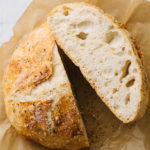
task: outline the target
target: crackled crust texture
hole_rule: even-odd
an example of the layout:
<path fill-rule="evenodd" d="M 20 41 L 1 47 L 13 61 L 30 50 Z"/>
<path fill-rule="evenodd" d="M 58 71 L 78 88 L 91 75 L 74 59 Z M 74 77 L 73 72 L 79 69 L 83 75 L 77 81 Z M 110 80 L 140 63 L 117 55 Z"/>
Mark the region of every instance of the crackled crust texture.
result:
<path fill-rule="evenodd" d="M 7 113 L 9 117 L 11 124 L 14 126 L 18 133 L 26 138 L 39 143 L 50 148 L 74 149 L 77 149 L 88 146 L 87 144 L 88 144 L 84 135 L 85 134 L 83 129 L 80 123 L 80 117 L 78 113 L 77 112 L 73 97 L 66 95 L 55 104 L 54 109 L 52 106 L 53 100 L 48 100 L 29 102 L 24 102 L 16 103 L 12 100 L 8 101 L 7 106 Z"/>
<path fill-rule="evenodd" d="M 59 56 L 57 57 L 58 61 L 53 64 L 53 51 L 57 50 L 54 40 L 49 31 L 47 24 L 43 24 L 43 25 L 31 32 L 28 38 L 21 44 L 18 47 L 14 53 L 8 65 L 3 81 L 3 90 L 5 97 L 5 104 L 7 115 L 12 125 L 16 130 L 19 134 L 26 138 L 39 143 L 45 146 L 50 148 L 65 149 L 78 149 L 90 146 L 89 145 L 85 129 L 77 107 L 76 102 L 71 90 L 70 84 L 65 73 L 62 63 Z M 59 76 L 64 79 L 63 83 L 57 86 L 53 87 L 53 91 L 55 89 L 56 97 L 49 98 L 37 99 L 33 96 L 32 91 L 36 88 L 41 87 L 41 83 L 47 82 L 52 83 L 49 81 L 53 78 L 56 65 L 60 66 Z M 16 101 L 15 96 L 21 93 L 25 93 L 20 99 Z M 32 95 L 33 101 L 31 100 L 29 101 L 25 96 L 28 94 L 30 96 Z M 39 92 L 40 98 L 43 93 L 42 89 Z M 62 91 L 62 93 L 56 92 L 58 91 Z M 54 85 L 59 83 L 55 82 Z M 44 87 L 45 89 L 48 87 Z M 58 97 L 58 99 L 55 98 Z"/>
<path fill-rule="evenodd" d="M 47 28 L 46 29 L 46 24 L 43 24 L 41 28 L 38 28 L 34 30 L 24 42 L 19 45 L 12 57 L 6 71 L 3 82 L 3 86 L 5 93 L 5 94 L 9 94 L 14 93 L 17 91 L 26 89 L 27 88 L 32 88 L 43 81 L 44 80 L 48 79 L 52 74 L 52 50 L 54 46 L 54 41 Z"/>

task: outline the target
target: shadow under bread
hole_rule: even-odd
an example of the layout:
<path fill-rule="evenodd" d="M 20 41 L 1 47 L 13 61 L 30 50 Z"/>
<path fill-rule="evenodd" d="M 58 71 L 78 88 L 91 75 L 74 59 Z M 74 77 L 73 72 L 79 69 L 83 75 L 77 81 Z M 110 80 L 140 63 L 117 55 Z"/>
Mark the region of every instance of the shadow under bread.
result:
<path fill-rule="evenodd" d="M 90 146 L 89 150 L 99 150 L 104 144 L 106 140 L 110 139 L 117 130 L 122 123 L 118 120 L 99 98 L 94 90 L 86 80 L 81 73 L 79 68 L 73 64 L 71 60 L 65 55 L 63 51 L 59 48 L 59 52 L 70 81 L 72 88 L 72 89 L 77 100 L 77 103 L 85 125 L 87 132 L 89 140 Z"/>

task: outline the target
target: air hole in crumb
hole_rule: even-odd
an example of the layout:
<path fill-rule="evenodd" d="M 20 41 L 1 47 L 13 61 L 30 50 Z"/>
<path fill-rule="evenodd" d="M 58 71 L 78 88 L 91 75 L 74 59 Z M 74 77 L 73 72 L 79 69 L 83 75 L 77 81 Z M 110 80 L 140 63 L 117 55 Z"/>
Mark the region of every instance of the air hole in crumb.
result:
<path fill-rule="evenodd" d="M 117 37 L 118 37 L 118 33 L 116 32 L 111 32 L 113 31 L 106 33 L 105 42 L 109 44 L 110 43 Z"/>
<path fill-rule="evenodd" d="M 125 49 L 125 47 L 122 47 L 122 51 L 126 50 Z"/>
<path fill-rule="evenodd" d="M 128 51 L 128 53 L 131 57 L 131 51 Z"/>
<path fill-rule="evenodd" d="M 133 79 L 129 80 L 126 84 L 126 87 L 130 87 L 133 86 L 133 85 L 135 81 L 135 79 Z"/>
<path fill-rule="evenodd" d="M 134 73 L 137 73 L 137 69 L 135 67 L 133 70 Z"/>
<path fill-rule="evenodd" d="M 118 72 L 115 72 L 115 76 L 118 76 Z"/>
<path fill-rule="evenodd" d="M 63 13 L 64 16 L 68 16 L 69 14 L 68 10 L 65 10 Z"/>
<path fill-rule="evenodd" d="M 99 63 L 103 63 L 103 60 L 100 60 Z"/>
<path fill-rule="evenodd" d="M 114 28 L 113 24 L 112 26 L 111 24 L 109 27 L 110 30 Z"/>
<path fill-rule="evenodd" d="M 131 64 L 131 61 L 129 60 L 128 59 L 125 63 L 125 64 L 122 69 L 122 74 L 120 78 L 120 82 L 122 82 L 122 79 L 126 77 L 129 73 L 129 68 Z"/>
<path fill-rule="evenodd" d="M 69 11 L 67 11 L 71 8 L 64 6 L 63 9 L 63 14 L 64 16 L 68 16 L 69 15 Z"/>
<path fill-rule="evenodd" d="M 88 34 L 84 33 L 85 32 L 81 32 L 75 36 L 79 38 L 81 39 L 84 40 L 86 39 Z"/>
<path fill-rule="evenodd" d="M 113 90 L 113 94 L 115 94 L 118 90 L 119 89 L 114 88 Z"/>
<path fill-rule="evenodd" d="M 111 47 L 111 50 L 115 51 L 114 50 L 116 49 Z"/>
<path fill-rule="evenodd" d="M 118 105 L 114 105 L 114 109 L 118 109 L 120 107 Z"/>
<path fill-rule="evenodd" d="M 107 87 L 108 83 L 109 82 L 105 82 L 104 86 Z"/>
<path fill-rule="evenodd" d="M 72 28 L 76 28 L 76 25 L 74 24 L 70 24 L 71 29 Z M 72 33 L 73 33 L 73 32 L 72 31 Z"/>
<path fill-rule="evenodd" d="M 126 97 L 125 102 L 125 104 L 128 104 L 130 101 L 130 96 L 129 93 Z"/>
<path fill-rule="evenodd" d="M 83 46 L 81 47 L 85 46 L 85 43 L 81 43 L 80 46 Z"/>
<path fill-rule="evenodd" d="M 77 27 L 81 29 L 92 28 L 93 24 L 93 22 L 89 21 L 85 21 L 81 22 L 76 26 L 79 26 Z"/>

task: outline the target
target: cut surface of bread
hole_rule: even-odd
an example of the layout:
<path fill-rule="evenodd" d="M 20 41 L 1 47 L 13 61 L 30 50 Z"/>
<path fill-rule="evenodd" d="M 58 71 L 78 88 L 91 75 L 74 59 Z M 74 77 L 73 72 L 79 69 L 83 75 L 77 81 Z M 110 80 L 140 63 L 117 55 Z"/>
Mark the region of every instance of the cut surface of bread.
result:
<path fill-rule="evenodd" d="M 45 146 L 50 148 L 65 149 L 78 149 L 88 147 L 88 141 L 85 129 L 71 89 L 70 84 L 65 71 L 54 40 L 51 35 L 47 26 L 47 24 L 43 24 L 43 25 L 31 32 L 31 33 L 23 43 L 21 43 L 15 51 L 8 65 L 6 72 L 4 76 L 3 85 L 3 89 L 5 97 L 5 103 L 7 115 L 12 125 L 16 130 L 20 134 L 27 138 L 39 143 Z"/>
<path fill-rule="evenodd" d="M 134 46 L 127 31 L 123 29 L 115 22 L 113 18 L 103 13 L 103 11 L 96 7 L 89 4 L 83 3 L 69 3 L 58 6 L 52 10 L 49 14 L 48 18 L 48 22 L 50 29 L 58 44 L 70 58 L 80 69 L 82 73 L 92 86 L 103 101 L 120 120 L 126 123 L 132 122 L 142 117 L 146 109 L 148 102 L 148 93 L 147 80 L 143 68 L 142 63 Z"/>

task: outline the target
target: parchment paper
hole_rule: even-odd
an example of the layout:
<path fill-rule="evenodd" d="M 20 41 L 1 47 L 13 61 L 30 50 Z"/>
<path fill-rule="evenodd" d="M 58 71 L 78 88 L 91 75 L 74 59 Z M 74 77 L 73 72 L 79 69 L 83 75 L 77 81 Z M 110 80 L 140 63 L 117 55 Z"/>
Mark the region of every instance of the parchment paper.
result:
<path fill-rule="evenodd" d="M 73 88 L 77 98 L 80 109 L 83 115 L 83 117 L 87 130 L 89 138 L 90 144 L 90 150 L 150 150 L 150 111 L 149 107 L 146 113 L 142 119 L 134 123 L 127 125 L 124 124 L 119 121 L 100 100 L 94 91 L 82 76 L 78 68 L 74 66 L 64 54 L 60 51 L 64 57 L 63 57 L 70 79 L 73 84 Z M 121 22 L 126 24 L 129 30 L 136 39 L 139 45 L 142 49 L 145 57 L 145 64 L 146 72 L 150 81 L 150 49 L 149 51 L 150 43 L 150 2 L 142 0 L 83 0 L 96 5 L 100 7 L 107 13 L 112 15 L 116 18 Z M 12 38 L 7 42 L 3 44 L 0 48 L 0 81 L 1 81 L 5 69 L 10 57 L 17 46 L 27 35 L 32 29 L 39 25 L 46 20 L 47 14 L 53 7 L 59 4 L 67 2 L 73 2 L 73 0 L 34 0 L 33 1 L 21 17 L 17 22 L 13 29 L 14 34 Z M 6 116 L 5 111 L 1 88 L 0 89 L 0 150 L 46 150 L 46 148 L 32 142 L 26 140 L 19 136 L 11 126 Z M 77 2 L 82 0 L 74 0 Z"/>

